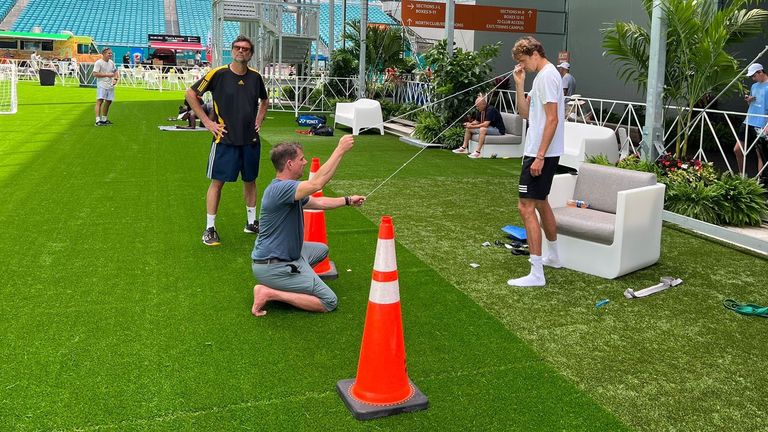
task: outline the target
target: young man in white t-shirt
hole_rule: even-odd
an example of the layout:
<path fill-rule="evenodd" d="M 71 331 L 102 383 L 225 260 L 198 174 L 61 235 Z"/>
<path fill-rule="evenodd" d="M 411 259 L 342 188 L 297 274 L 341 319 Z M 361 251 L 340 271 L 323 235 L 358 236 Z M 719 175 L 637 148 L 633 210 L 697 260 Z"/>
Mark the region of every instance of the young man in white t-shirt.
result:
<path fill-rule="evenodd" d="M 558 268 L 561 266 L 558 255 L 556 225 L 554 214 L 547 200 L 558 163 L 564 149 L 564 97 L 561 77 L 554 65 L 546 59 L 544 50 L 540 42 L 529 36 L 517 41 L 512 50 L 512 56 L 518 63 L 513 72 L 515 84 L 518 113 L 528 120 L 529 127 L 527 131 L 522 170 L 519 183 L 519 199 L 518 208 L 525 225 L 530 253 L 531 270 L 527 276 L 508 280 L 510 286 L 542 286 L 546 284 L 542 265 Z M 531 91 L 526 98 L 524 91 L 525 72 L 537 72 Z M 548 257 L 542 257 L 542 227 L 548 241 Z M 536 215 L 537 210 L 541 219 L 541 225 Z"/>
<path fill-rule="evenodd" d="M 114 88 L 119 79 L 119 73 L 112 59 L 113 54 L 111 48 L 104 48 L 102 51 L 102 58 L 96 61 L 94 65 L 93 74 L 97 82 L 97 99 L 95 107 L 96 121 L 95 126 L 104 126 L 113 124 L 108 119 L 108 114 L 110 106 L 114 98 Z"/>

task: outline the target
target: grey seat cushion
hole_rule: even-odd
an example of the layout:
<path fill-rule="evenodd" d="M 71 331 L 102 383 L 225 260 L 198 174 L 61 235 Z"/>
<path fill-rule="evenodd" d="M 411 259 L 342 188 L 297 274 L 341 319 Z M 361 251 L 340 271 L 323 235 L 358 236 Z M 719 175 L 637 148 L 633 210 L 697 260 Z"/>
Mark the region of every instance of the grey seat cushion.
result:
<path fill-rule="evenodd" d="M 558 235 L 563 235 L 591 241 L 608 245 L 612 244 L 614 240 L 615 222 L 615 214 L 590 209 L 586 209 L 571 207 L 561 207 L 553 209 L 556 220 Z"/>
<path fill-rule="evenodd" d="M 655 174 L 623 169 L 607 166 L 584 163 L 579 168 L 579 174 L 576 182 L 573 199 L 587 202 L 592 209 L 615 214 L 617 205 L 617 194 L 621 191 L 654 185 L 658 182 Z"/>
<path fill-rule="evenodd" d="M 506 135 L 486 135 L 484 144 L 522 144 L 522 137 L 517 135 L 504 134 Z M 477 142 L 477 135 L 473 135 L 473 140 Z"/>

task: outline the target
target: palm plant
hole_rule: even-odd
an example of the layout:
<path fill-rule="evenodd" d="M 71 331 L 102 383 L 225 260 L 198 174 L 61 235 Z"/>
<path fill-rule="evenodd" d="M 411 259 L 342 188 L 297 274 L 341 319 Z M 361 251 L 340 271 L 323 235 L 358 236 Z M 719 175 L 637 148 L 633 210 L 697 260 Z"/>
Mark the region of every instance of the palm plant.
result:
<path fill-rule="evenodd" d="M 380 72 L 388 67 L 392 67 L 400 69 L 405 63 L 403 59 L 403 54 L 408 43 L 401 28 L 397 28 L 381 25 L 372 24 L 367 27 L 366 36 L 366 66 L 367 72 Z M 360 21 L 353 21 L 346 24 L 346 28 L 343 36 L 349 43 L 346 49 L 354 58 L 359 58 L 360 42 Z"/>
<path fill-rule="evenodd" d="M 677 108 L 677 133 L 675 143 L 675 156 L 686 155 L 688 138 L 691 130 L 693 108 L 708 94 L 722 91 L 740 72 L 739 61 L 725 50 L 730 45 L 761 34 L 768 19 L 768 11 L 761 9 L 746 10 L 755 0 L 732 0 L 720 9 L 712 0 L 664 0 L 662 3 L 667 20 L 665 85 L 663 94 L 665 105 L 674 104 Z M 640 91 L 645 89 L 648 79 L 650 36 L 645 28 L 632 22 L 616 22 L 611 27 L 602 29 L 605 53 L 619 69 L 618 77 L 628 83 L 635 83 Z M 652 12 L 653 0 L 642 0 L 650 19 Z"/>

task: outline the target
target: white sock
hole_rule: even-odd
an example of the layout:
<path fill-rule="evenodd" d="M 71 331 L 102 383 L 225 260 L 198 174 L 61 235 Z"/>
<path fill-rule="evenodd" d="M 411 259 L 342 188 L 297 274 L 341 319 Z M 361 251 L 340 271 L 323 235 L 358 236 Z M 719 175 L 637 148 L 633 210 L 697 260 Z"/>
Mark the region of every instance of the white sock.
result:
<path fill-rule="evenodd" d="M 547 240 L 548 248 L 548 252 L 547 257 L 551 259 L 558 260 L 559 260 L 559 253 L 558 248 L 557 241 L 551 241 Z"/>
<path fill-rule="evenodd" d="M 206 227 L 208 228 L 211 227 L 215 227 L 215 224 L 216 214 L 210 215 L 212 214 L 207 214 L 207 223 Z"/>
<path fill-rule="evenodd" d="M 246 207 L 247 215 L 247 223 L 252 225 L 255 221 L 256 214 L 256 210 L 255 207 Z"/>
<path fill-rule="evenodd" d="M 547 256 L 543 258 L 542 263 L 544 265 L 555 268 L 561 268 L 562 266 L 559 259 L 559 253 L 557 245 L 557 241 L 547 241 L 548 249 Z"/>
<path fill-rule="evenodd" d="M 520 278 L 507 280 L 507 284 L 511 286 L 527 287 L 540 286 L 544 286 L 546 283 L 543 270 L 542 260 L 541 256 L 531 255 L 529 260 L 531 264 L 531 270 L 528 275 Z"/>
<path fill-rule="evenodd" d="M 96 116 L 96 122 L 100 122 L 101 121 L 101 117 L 100 116 Z"/>
<path fill-rule="evenodd" d="M 100 118 L 102 122 L 106 121 L 107 120 L 107 116 L 101 116 Z"/>

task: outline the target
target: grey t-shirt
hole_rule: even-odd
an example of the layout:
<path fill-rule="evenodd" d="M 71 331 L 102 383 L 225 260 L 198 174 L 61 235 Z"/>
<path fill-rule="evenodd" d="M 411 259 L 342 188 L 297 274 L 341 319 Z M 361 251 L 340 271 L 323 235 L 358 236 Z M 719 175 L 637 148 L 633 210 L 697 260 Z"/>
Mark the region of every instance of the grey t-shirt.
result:
<path fill-rule="evenodd" d="M 276 258 L 288 261 L 293 261 L 300 258 L 303 241 L 303 215 L 302 206 L 309 202 L 309 197 L 305 198 L 300 201 L 295 201 L 295 194 L 300 182 L 296 180 L 284 180 L 274 179 L 263 192 L 259 223 L 259 234 L 252 253 L 252 259 L 263 259 Z"/>
<path fill-rule="evenodd" d="M 570 73 L 566 73 L 562 78 L 562 88 L 565 89 L 564 96 L 572 96 L 575 92 L 576 88 L 575 79 Z"/>

